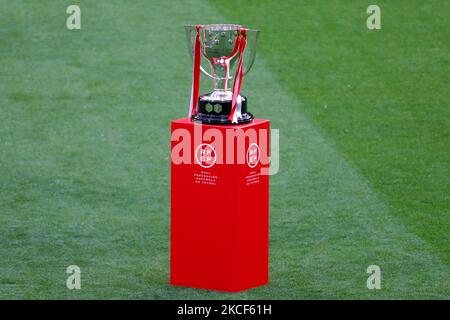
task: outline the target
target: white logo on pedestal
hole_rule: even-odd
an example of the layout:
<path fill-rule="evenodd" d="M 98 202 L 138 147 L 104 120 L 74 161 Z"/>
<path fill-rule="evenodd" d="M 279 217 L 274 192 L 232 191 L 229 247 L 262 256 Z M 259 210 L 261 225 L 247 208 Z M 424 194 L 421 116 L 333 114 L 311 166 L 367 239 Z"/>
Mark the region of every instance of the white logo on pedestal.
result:
<path fill-rule="evenodd" d="M 213 166 L 216 162 L 217 157 L 215 149 L 209 144 L 201 144 L 196 148 L 195 155 L 195 159 L 197 163 L 198 164 L 202 167 L 205 168 L 209 168 Z"/>
<path fill-rule="evenodd" d="M 250 168 L 252 168 L 256 167 L 259 162 L 260 158 L 260 150 L 259 146 L 255 143 L 251 143 L 247 151 L 247 163 Z"/>

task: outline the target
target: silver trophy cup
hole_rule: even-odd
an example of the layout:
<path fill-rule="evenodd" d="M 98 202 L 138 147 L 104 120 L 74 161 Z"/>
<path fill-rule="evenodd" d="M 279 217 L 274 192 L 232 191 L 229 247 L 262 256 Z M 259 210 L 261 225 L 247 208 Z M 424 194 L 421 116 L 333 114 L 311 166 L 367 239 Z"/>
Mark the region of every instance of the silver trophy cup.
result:
<path fill-rule="evenodd" d="M 242 76 L 246 75 L 249 71 L 254 63 L 256 52 L 256 47 L 259 31 L 245 28 L 239 25 L 231 24 L 212 24 L 200 26 L 199 31 L 200 49 L 202 57 L 200 67 L 202 72 L 213 80 L 213 91 L 199 97 L 197 110 L 193 116 L 193 120 L 198 122 L 224 124 L 231 123 L 229 116 L 232 109 L 233 88 L 240 55 L 242 56 Z M 237 113 L 237 123 L 244 123 L 252 121 L 253 115 L 247 111 L 247 98 L 239 95 Z M 188 42 L 190 55 L 193 56 L 197 31 L 196 26 L 185 26 Z M 245 50 L 240 50 L 239 44 L 245 34 Z"/>

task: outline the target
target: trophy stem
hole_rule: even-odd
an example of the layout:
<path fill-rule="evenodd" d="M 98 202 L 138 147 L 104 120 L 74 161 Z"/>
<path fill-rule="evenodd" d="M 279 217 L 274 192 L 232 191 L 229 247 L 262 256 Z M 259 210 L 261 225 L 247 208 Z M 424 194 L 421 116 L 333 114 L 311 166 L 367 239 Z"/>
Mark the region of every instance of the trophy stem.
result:
<path fill-rule="evenodd" d="M 225 57 L 221 57 L 223 58 L 216 59 L 211 65 L 213 71 L 214 81 L 214 91 L 211 95 L 214 99 L 221 100 L 221 101 L 226 100 L 232 100 L 232 94 L 230 86 L 231 79 L 230 74 L 230 60 Z"/>

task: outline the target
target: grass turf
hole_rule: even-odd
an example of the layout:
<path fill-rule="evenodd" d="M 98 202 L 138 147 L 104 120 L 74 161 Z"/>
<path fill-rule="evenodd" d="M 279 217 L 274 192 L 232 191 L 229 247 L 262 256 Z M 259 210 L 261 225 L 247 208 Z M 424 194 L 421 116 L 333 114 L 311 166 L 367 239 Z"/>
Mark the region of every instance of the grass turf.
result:
<path fill-rule="evenodd" d="M 126 5 L 119 1 L 79 1 L 82 11 L 82 31 L 65 30 L 66 7 L 72 3 L 48 1 L 0 1 L 0 12 L 0 240 L 0 298 L 227 298 L 449 298 L 449 131 L 449 32 L 446 20 L 450 5 L 442 1 L 414 2 L 377 1 L 382 11 L 382 31 L 368 31 L 365 25 L 367 2 L 333 1 L 314 3 L 303 1 L 229 1 L 226 7 L 220 1 L 195 1 L 177 2 L 136 1 Z M 270 117 L 273 128 L 281 128 L 281 172 L 271 179 L 271 285 L 237 294 L 168 287 L 169 209 L 169 120 L 185 116 L 189 96 L 191 63 L 186 52 L 184 23 L 239 22 L 262 30 L 255 67 L 243 84 L 253 112 L 260 117 Z M 82 290 L 67 291 L 65 268 L 72 263 L 82 268 Z M 373 263 L 382 268 L 382 290 L 370 291 L 366 288 L 366 268 Z"/>

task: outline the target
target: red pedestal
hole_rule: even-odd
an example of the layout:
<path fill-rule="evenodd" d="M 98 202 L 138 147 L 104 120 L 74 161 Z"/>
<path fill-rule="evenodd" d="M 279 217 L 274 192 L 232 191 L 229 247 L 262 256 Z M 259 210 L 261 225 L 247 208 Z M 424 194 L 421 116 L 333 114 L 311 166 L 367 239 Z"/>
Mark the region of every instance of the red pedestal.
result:
<path fill-rule="evenodd" d="M 171 285 L 235 292 L 266 284 L 268 280 L 269 177 L 263 172 L 268 168 L 269 120 L 256 119 L 249 124 L 237 125 L 197 125 L 186 119 L 171 121 L 171 240 L 170 281 Z"/>

